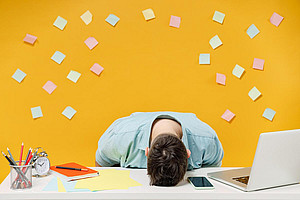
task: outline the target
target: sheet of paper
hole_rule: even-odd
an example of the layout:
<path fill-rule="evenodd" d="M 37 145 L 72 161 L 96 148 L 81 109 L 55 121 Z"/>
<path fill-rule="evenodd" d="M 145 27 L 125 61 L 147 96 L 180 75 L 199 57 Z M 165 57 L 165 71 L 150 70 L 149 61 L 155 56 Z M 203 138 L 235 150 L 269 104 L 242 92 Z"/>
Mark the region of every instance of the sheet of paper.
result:
<path fill-rule="evenodd" d="M 67 106 L 62 113 L 63 115 L 69 119 L 70 119 L 74 116 L 77 111 L 71 107 L 69 106 Z"/>
<path fill-rule="evenodd" d="M 86 25 L 90 24 L 92 20 L 93 15 L 91 13 L 88 9 L 85 13 L 80 16 L 80 17 Z"/>
<path fill-rule="evenodd" d="M 274 12 L 270 19 L 270 22 L 274 25 L 278 27 L 284 18 L 275 12 Z"/>
<path fill-rule="evenodd" d="M 113 26 L 115 26 L 118 22 L 120 19 L 120 18 L 113 14 L 110 14 L 106 19 L 105 21 L 112 25 Z"/>
<path fill-rule="evenodd" d="M 222 13 L 218 11 L 215 11 L 213 18 L 213 21 L 215 21 L 221 24 L 223 24 L 224 18 L 225 18 L 225 14 Z"/>
<path fill-rule="evenodd" d="M 57 178 L 58 192 L 66 192 L 66 190 L 60 178 L 58 176 Z"/>
<path fill-rule="evenodd" d="M 169 26 L 179 28 L 180 26 L 181 21 L 181 17 L 171 15 L 171 17 L 170 21 Z"/>
<path fill-rule="evenodd" d="M 62 53 L 58 51 L 56 51 L 51 58 L 52 60 L 59 64 L 61 64 L 63 60 L 64 60 L 66 56 Z"/>
<path fill-rule="evenodd" d="M 80 77 L 82 75 L 80 73 L 75 71 L 71 70 L 68 75 L 67 78 L 73 82 L 76 83 Z"/>
<path fill-rule="evenodd" d="M 67 22 L 68 21 L 63 18 L 59 16 L 58 16 L 53 25 L 61 30 L 63 30 L 65 27 L 67 23 Z"/>
<path fill-rule="evenodd" d="M 253 24 L 247 29 L 247 33 L 252 40 L 259 32 L 260 32 L 254 24 Z"/>
<path fill-rule="evenodd" d="M 261 96 L 261 92 L 255 87 L 253 87 L 249 92 L 248 94 L 250 98 L 254 101 L 259 97 Z"/>
<path fill-rule="evenodd" d="M 33 119 L 39 118 L 43 116 L 42 111 L 40 106 L 36 107 L 31 108 L 32 117 L 35 118 Z"/>
<path fill-rule="evenodd" d="M 152 9 L 145 9 L 147 10 L 143 10 L 142 12 L 144 16 L 145 20 L 147 20 L 147 21 L 155 18 L 155 15 Z"/>
<path fill-rule="evenodd" d="M 28 34 L 26 34 L 25 38 L 22 40 L 25 42 L 33 45 L 35 42 L 37 38 L 38 37 Z"/>
<path fill-rule="evenodd" d="M 98 45 L 98 41 L 93 37 L 90 37 L 86 39 L 84 43 L 87 45 L 90 50 L 91 50 L 97 46 Z"/>
<path fill-rule="evenodd" d="M 58 177 L 53 177 L 48 184 L 44 187 L 42 191 L 58 191 L 57 178 Z"/>
<path fill-rule="evenodd" d="M 270 121 L 272 121 L 276 113 L 275 111 L 269 108 L 266 108 L 263 114 L 263 117 L 269 120 Z"/>
<path fill-rule="evenodd" d="M 255 69 L 262 70 L 264 69 L 264 64 L 265 60 L 256 58 L 254 58 L 253 65 L 254 70 Z"/>
<path fill-rule="evenodd" d="M 43 87 L 44 90 L 50 94 L 55 90 L 57 86 L 51 81 L 47 81 L 45 85 Z"/>
<path fill-rule="evenodd" d="M 231 111 L 227 109 L 221 117 L 222 118 L 227 121 L 230 122 L 235 116 L 235 114 L 231 112 Z"/>
<path fill-rule="evenodd" d="M 210 54 L 200 54 L 199 59 L 199 64 L 210 64 Z"/>
<path fill-rule="evenodd" d="M 12 75 L 12 78 L 16 80 L 17 82 L 21 83 L 26 76 L 26 73 L 25 73 L 19 69 L 15 70 L 17 71 Z"/>
<path fill-rule="evenodd" d="M 209 42 L 212 48 L 215 49 L 223 44 L 222 43 L 222 42 L 218 36 L 219 35 L 216 35 L 212 38 L 211 38 Z"/>
<path fill-rule="evenodd" d="M 225 85 L 226 77 L 224 74 L 216 73 L 216 81 L 218 84 Z"/>
<path fill-rule="evenodd" d="M 244 68 L 236 64 L 236 65 L 232 72 L 233 75 L 239 78 L 241 78 L 241 77 L 243 74 L 245 70 Z"/>
<path fill-rule="evenodd" d="M 91 71 L 95 73 L 95 74 L 99 76 L 100 74 L 104 69 L 104 68 L 97 63 L 95 63 L 90 69 Z"/>
<path fill-rule="evenodd" d="M 75 184 L 76 186 L 77 181 L 72 181 L 66 182 L 68 181 L 61 180 L 64 187 L 67 193 L 68 192 L 92 192 L 88 189 L 75 189 Z"/>

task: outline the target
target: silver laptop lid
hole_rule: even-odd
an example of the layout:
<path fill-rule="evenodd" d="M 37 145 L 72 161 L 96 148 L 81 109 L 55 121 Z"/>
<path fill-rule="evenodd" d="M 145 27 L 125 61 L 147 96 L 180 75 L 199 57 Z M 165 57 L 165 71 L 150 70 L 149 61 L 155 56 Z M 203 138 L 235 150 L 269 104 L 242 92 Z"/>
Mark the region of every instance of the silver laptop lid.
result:
<path fill-rule="evenodd" d="M 248 191 L 261 189 L 296 183 L 300 183 L 300 129 L 295 130 L 281 131 L 276 132 L 262 133 L 260 136 L 256 151 L 255 156 L 251 170 L 250 176 L 247 189 Z"/>

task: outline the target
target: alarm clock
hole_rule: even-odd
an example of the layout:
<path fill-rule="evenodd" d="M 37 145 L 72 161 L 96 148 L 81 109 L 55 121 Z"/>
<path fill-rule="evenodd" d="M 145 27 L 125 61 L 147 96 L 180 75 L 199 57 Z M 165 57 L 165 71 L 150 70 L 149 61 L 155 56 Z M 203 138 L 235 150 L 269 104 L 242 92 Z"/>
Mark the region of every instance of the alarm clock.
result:
<path fill-rule="evenodd" d="M 42 176 L 47 176 L 50 169 L 50 161 L 48 157 L 48 154 L 40 147 L 39 147 L 34 150 L 35 152 L 33 158 L 33 166 L 34 170 L 33 172 L 33 176 L 41 177 Z M 34 172 L 35 170 L 35 174 Z"/>

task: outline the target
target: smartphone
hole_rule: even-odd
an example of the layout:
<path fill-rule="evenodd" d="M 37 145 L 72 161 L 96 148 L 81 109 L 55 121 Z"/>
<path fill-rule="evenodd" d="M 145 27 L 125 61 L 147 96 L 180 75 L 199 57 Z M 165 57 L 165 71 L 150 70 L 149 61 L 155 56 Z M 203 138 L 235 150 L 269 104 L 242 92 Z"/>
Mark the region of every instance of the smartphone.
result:
<path fill-rule="evenodd" d="M 190 183 L 192 184 L 195 189 L 214 189 L 214 186 L 210 183 L 206 177 L 189 177 L 187 178 Z"/>

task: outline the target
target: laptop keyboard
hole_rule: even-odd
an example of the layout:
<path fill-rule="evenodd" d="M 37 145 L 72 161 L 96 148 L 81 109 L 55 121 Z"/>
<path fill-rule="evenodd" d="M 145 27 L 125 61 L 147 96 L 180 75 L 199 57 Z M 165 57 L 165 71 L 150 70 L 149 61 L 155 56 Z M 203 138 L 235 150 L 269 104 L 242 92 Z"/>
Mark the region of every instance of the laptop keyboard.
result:
<path fill-rule="evenodd" d="M 248 184 L 249 176 L 242 176 L 244 177 L 239 177 L 231 178 L 234 180 L 242 183 L 247 185 Z"/>

